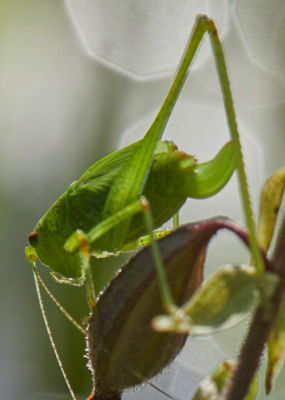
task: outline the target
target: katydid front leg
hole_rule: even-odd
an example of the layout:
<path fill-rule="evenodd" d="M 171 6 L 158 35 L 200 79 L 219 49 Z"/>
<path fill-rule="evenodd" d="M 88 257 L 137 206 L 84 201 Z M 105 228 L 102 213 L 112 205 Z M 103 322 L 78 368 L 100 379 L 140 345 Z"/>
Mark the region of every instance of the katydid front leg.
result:
<path fill-rule="evenodd" d="M 96 300 L 90 268 L 90 253 L 88 247 L 88 243 L 92 243 L 101 236 L 109 231 L 119 223 L 121 223 L 129 219 L 136 214 L 140 212 L 144 214 L 146 226 L 151 239 L 151 244 L 161 290 L 162 301 L 167 312 L 172 314 L 174 305 L 173 299 L 169 288 L 161 258 L 153 233 L 153 221 L 148 201 L 144 197 L 140 197 L 140 199 L 132 204 L 126 207 L 109 218 L 105 220 L 86 235 L 81 232 L 74 233 L 65 244 L 65 249 L 70 252 L 73 252 L 76 248 L 80 247 L 83 261 L 83 267 L 86 278 L 87 292 L 87 296 L 90 308 L 92 309 L 96 304 Z"/>
<path fill-rule="evenodd" d="M 75 232 L 67 241 L 64 246 L 66 251 L 71 253 L 80 248 L 82 258 L 83 262 L 82 263 L 83 273 L 86 278 L 87 293 L 87 297 L 89 305 L 92 310 L 96 303 L 96 299 L 92 277 L 91 273 L 90 262 L 90 254 L 89 245 L 101 236 L 108 232 L 115 226 L 119 223 L 124 221 L 130 218 L 136 214 L 143 211 L 144 205 L 144 199 L 142 198 L 137 201 L 133 203 L 123 209 L 105 220 L 94 228 L 86 235 L 84 232 L 80 231 Z"/>

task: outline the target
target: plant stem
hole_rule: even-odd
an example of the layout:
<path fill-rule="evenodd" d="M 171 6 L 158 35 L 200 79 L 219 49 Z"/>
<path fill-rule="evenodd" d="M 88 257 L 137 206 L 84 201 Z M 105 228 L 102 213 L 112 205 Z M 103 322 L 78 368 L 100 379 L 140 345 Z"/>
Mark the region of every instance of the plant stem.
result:
<path fill-rule="evenodd" d="M 285 292 L 285 218 L 284 218 L 282 228 L 273 259 L 273 266 L 280 279 L 275 292 L 271 300 L 271 307 L 269 311 L 262 302 L 259 306 L 256 311 L 248 334 L 243 346 L 232 378 L 223 397 L 223 400 L 243 400 L 246 396 L 255 373 L 257 370 L 266 344 L 269 338 L 270 333 L 278 314 L 279 308 Z"/>

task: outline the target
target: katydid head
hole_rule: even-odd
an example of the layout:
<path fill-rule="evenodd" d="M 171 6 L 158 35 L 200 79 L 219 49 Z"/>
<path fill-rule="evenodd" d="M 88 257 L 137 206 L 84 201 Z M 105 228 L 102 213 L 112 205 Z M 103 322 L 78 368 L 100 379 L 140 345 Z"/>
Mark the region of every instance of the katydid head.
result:
<path fill-rule="evenodd" d="M 69 225 L 66 220 L 65 203 L 61 197 L 37 224 L 33 232 L 29 236 L 29 243 L 35 250 L 36 254 L 43 264 L 49 266 L 52 271 L 59 275 L 59 279 L 65 279 L 79 283 L 82 277 L 81 259 L 79 254 L 71 254 L 65 251 L 64 246 L 65 241 L 72 233 L 71 227 Z"/>
<path fill-rule="evenodd" d="M 37 238 L 37 246 L 35 249 L 37 255 L 43 264 L 47 265 L 54 272 L 59 275 L 59 279 L 67 278 L 69 280 L 80 280 L 82 273 L 81 262 L 79 254 L 70 254 L 66 252 L 63 246 L 65 241 L 60 238 L 54 238 L 50 231 L 45 228 L 45 224 L 41 226 L 38 224 L 35 231 Z M 32 243 L 30 243 L 33 247 Z"/>

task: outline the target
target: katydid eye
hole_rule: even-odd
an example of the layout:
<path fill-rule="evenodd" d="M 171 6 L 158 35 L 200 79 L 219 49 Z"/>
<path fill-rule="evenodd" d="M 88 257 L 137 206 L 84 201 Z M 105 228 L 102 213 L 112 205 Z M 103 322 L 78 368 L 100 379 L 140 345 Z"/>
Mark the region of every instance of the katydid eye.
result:
<path fill-rule="evenodd" d="M 28 240 L 30 244 L 33 248 L 37 248 L 38 244 L 38 237 L 36 232 L 34 230 L 29 236 Z"/>

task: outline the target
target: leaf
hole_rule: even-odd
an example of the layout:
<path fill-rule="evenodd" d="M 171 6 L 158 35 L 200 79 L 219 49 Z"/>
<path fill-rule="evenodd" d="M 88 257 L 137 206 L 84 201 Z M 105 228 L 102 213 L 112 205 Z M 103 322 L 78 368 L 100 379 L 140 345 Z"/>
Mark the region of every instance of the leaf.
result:
<path fill-rule="evenodd" d="M 206 333 L 213 328 L 220 328 L 236 324 L 249 312 L 253 305 L 256 296 L 257 282 L 256 271 L 254 267 L 244 265 L 240 266 L 231 266 L 230 265 L 222 268 L 198 290 L 188 303 L 183 308 L 184 312 L 191 318 L 193 326 L 191 332 L 199 334 Z"/>
<path fill-rule="evenodd" d="M 273 235 L 279 210 L 281 205 L 285 187 L 285 168 L 282 168 L 274 173 L 266 182 L 263 188 L 261 197 L 260 206 L 260 212 L 258 224 L 257 229 L 257 239 L 260 247 L 266 252 L 268 251 Z"/>
<path fill-rule="evenodd" d="M 179 311 L 183 315 L 163 316 L 159 316 L 153 319 L 153 325 L 157 331 L 166 331 L 180 333 L 188 333 L 201 335 L 212 333 L 213 329 L 225 328 L 236 325 L 249 312 L 253 305 L 257 292 L 257 281 L 255 268 L 250 266 L 231 266 L 230 265 L 222 268 L 200 288 L 196 291 L 194 295 Z"/>
<path fill-rule="evenodd" d="M 223 392 L 225 388 L 232 376 L 236 364 L 237 363 L 231 360 L 227 360 L 219 365 L 210 376 L 205 379 L 199 386 L 197 390 L 191 400 L 221 400 Z M 258 392 L 258 388 L 259 384 L 258 375 L 256 374 L 250 386 L 249 392 L 245 398 L 245 400 L 252 400 L 256 399 Z"/>
<path fill-rule="evenodd" d="M 285 298 L 283 298 L 277 318 L 274 326 L 270 334 L 269 340 L 267 344 L 268 360 L 266 375 L 266 393 L 268 394 L 271 392 L 274 378 L 277 376 L 284 361 L 285 345 Z"/>
<path fill-rule="evenodd" d="M 36 267 L 36 263 L 37 255 L 35 248 L 33 248 L 30 244 L 29 246 L 25 248 L 25 254 L 27 259 L 31 265 L 33 269 Z"/>
<path fill-rule="evenodd" d="M 111 281 L 109 285 L 99 299 L 93 310 L 87 334 L 88 346 L 88 354 L 95 381 L 96 396 L 109 397 L 116 395 L 126 388 L 141 384 L 159 373 L 174 360 L 184 346 L 188 334 L 162 333 L 154 331 L 150 325 L 152 320 L 155 316 L 164 312 L 162 305 L 154 263 L 150 247 L 146 247 L 129 261 L 122 269 L 118 276 Z M 247 240 L 246 231 L 238 224 L 226 218 L 221 217 L 183 226 L 157 242 L 161 253 L 167 276 L 175 302 L 178 306 L 182 306 L 193 294 L 202 282 L 205 256 L 208 243 L 215 233 L 220 229 L 226 228 L 235 232 L 246 242 Z"/>

